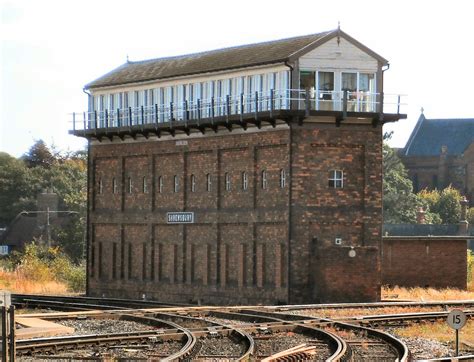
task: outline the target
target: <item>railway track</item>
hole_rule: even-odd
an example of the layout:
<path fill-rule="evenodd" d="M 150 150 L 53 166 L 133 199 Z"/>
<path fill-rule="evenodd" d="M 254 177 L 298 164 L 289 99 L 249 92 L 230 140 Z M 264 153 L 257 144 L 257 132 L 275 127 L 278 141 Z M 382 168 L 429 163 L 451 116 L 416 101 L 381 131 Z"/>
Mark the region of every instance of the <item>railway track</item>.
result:
<path fill-rule="evenodd" d="M 66 350 L 80 346 L 107 346 L 111 348 L 147 348 L 149 357 L 167 360 L 176 358 L 180 359 L 273 360 L 300 360 L 304 359 L 319 360 L 409 360 L 410 356 L 406 344 L 377 328 L 383 327 L 398 326 L 419 321 L 446 319 L 449 307 L 474 307 L 474 301 L 418 303 L 379 303 L 345 304 L 346 308 L 372 309 L 376 310 L 385 306 L 436 307 L 444 310 L 433 312 L 390 314 L 380 314 L 332 319 L 304 315 L 308 310 L 339 308 L 339 305 L 319 305 L 264 307 L 201 307 L 175 306 L 166 308 L 167 304 L 145 301 L 114 300 L 82 297 L 74 300 L 32 296 L 20 296 L 14 303 L 50 303 L 51 308 L 57 303 L 75 303 L 70 306 L 77 310 L 83 309 L 82 317 L 97 314 L 92 309 L 100 309 L 115 316 L 125 316 L 129 319 L 156 326 L 157 331 L 142 331 L 104 335 L 76 336 L 31 341 L 18 341 L 18 352 L 29 354 Z M 46 318 L 60 318 L 66 314 L 45 315 Z M 466 314 L 472 318 L 473 310 L 467 310 Z"/>

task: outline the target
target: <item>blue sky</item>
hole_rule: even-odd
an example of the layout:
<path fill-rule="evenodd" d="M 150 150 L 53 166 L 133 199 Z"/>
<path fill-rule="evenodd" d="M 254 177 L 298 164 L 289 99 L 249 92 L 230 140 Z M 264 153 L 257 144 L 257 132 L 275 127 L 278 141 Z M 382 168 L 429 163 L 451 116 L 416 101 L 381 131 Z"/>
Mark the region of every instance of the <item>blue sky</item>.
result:
<path fill-rule="evenodd" d="M 127 54 L 131 60 L 136 60 L 181 54 L 229 46 L 319 32 L 336 28 L 339 20 L 343 30 L 390 61 L 391 67 L 385 74 L 385 92 L 406 94 L 408 119 L 385 127 L 395 132 L 391 144 L 399 147 L 404 145 L 423 107 L 427 118 L 474 117 L 471 84 L 474 83 L 471 6 L 469 1 L 363 1 L 255 1 L 243 0 L 228 2 L 203 0 L 199 1 L 114 1 L 0 0 L 1 21 L 0 36 L 0 150 L 18 156 L 26 152 L 36 139 L 41 139 L 64 150 L 84 148 L 85 142 L 81 139 L 68 135 L 70 113 L 85 110 L 88 101 L 82 89 L 85 84 L 125 62 Z"/>

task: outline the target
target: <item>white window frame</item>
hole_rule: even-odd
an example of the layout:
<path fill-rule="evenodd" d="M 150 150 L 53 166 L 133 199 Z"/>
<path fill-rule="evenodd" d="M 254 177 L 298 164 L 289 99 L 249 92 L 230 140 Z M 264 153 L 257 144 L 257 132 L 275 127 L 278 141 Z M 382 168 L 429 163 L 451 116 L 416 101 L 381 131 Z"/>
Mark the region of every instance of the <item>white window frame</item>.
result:
<path fill-rule="evenodd" d="M 282 188 L 282 189 L 286 187 L 286 170 L 284 169 L 280 169 L 280 188 Z"/>
<path fill-rule="evenodd" d="M 248 173 L 244 171 L 243 173 L 242 171 L 242 189 L 243 191 L 247 191 L 248 189 Z"/>
<path fill-rule="evenodd" d="M 261 175 L 261 188 L 265 190 L 268 188 L 268 181 L 267 176 L 268 178 L 267 172 L 266 170 L 262 170 Z"/>
<path fill-rule="evenodd" d="M 344 171 L 339 169 L 329 170 L 328 187 L 331 188 L 344 188 Z M 331 186 L 330 183 L 334 183 Z"/>
<path fill-rule="evenodd" d="M 227 191 L 231 191 L 231 178 L 229 173 L 227 171 L 224 176 L 225 180 L 225 190 Z"/>
<path fill-rule="evenodd" d="M 207 174 L 206 177 L 206 190 L 209 192 L 213 191 L 212 190 L 212 178 L 211 174 Z"/>

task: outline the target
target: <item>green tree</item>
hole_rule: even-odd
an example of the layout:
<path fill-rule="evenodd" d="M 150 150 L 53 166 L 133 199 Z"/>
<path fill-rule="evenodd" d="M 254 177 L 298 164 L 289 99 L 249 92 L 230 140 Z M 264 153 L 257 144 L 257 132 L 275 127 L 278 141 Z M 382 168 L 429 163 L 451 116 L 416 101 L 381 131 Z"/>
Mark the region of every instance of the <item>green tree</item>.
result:
<path fill-rule="evenodd" d="M 51 151 L 43 140 L 38 140 L 29 150 L 28 152 L 23 155 L 23 159 L 28 167 L 33 168 L 31 167 L 36 167 L 40 166 L 41 167 L 48 168 L 52 166 L 56 162 L 56 158 L 53 155 Z"/>
<path fill-rule="evenodd" d="M 15 217 L 19 213 L 24 210 L 31 210 L 35 204 L 35 194 L 41 189 L 31 172 L 26 166 L 24 162 L 13 157 L 6 153 L 0 152 L 0 225 L 7 226 Z"/>
<path fill-rule="evenodd" d="M 416 211 L 424 205 L 417 196 L 413 193 L 413 188 L 411 180 L 407 177 L 407 173 L 404 166 L 394 150 L 384 143 L 383 148 L 383 207 L 384 223 L 390 223 L 394 224 L 401 223 L 416 223 Z"/>
<path fill-rule="evenodd" d="M 456 224 L 460 221 L 461 209 L 460 201 L 462 196 L 458 190 L 449 186 L 441 191 L 437 190 L 422 190 L 418 195 L 429 207 L 431 211 L 439 217 L 440 223 L 447 224 Z"/>

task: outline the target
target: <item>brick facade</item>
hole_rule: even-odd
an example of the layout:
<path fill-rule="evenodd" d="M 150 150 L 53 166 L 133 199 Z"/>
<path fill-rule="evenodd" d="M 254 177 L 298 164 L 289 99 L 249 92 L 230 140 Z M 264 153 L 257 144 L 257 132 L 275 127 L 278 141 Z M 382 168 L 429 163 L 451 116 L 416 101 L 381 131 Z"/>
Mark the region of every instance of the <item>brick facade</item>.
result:
<path fill-rule="evenodd" d="M 408 237 L 383 237 L 382 262 L 382 280 L 383 284 L 395 286 L 412 287 L 455 288 L 466 289 L 467 277 L 467 260 L 466 256 L 467 244 L 467 238 L 453 236 L 437 237 Z"/>
<path fill-rule="evenodd" d="M 381 126 L 372 127 L 371 121 L 347 120 L 339 127 L 327 117 L 310 117 L 301 125 L 291 122 L 272 127 L 226 130 L 191 136 L 128 139 L 90 143 L 89 204 L 89 243 L 88 294 L 96 296 L 146 298 L 170 301 L 232 304 L 239 303 L 302 303 L 320 301 L 374 301 L 380 298 L 381 271 L 379 253 L 382 221 L 381 184 Z M 195 216 L 194 224 L 167 224 L 166 212 L 191 211 Z M 344 188 L 329 187 L 328 181 L 331 170 L 343 170 Z M 351 246 L 356 250 L 356 258 L 346 256 Z M 335 238 L 341 238 L 341 245 L 335 245 Z"/>

